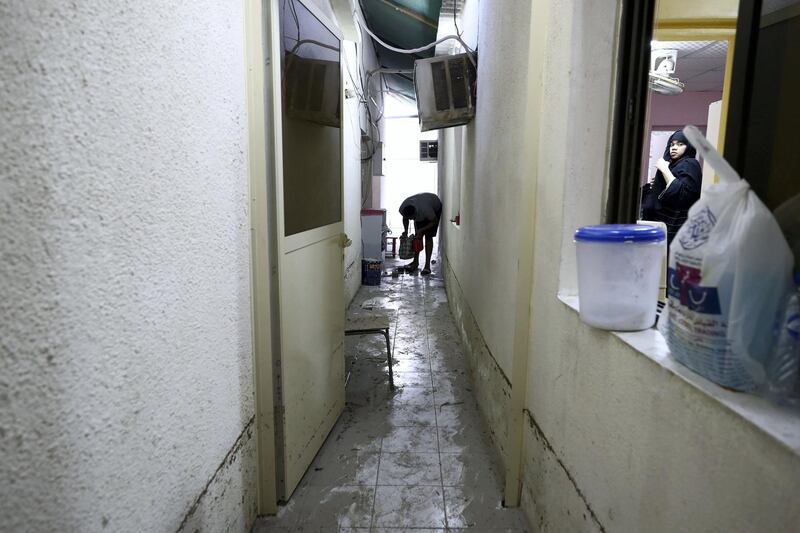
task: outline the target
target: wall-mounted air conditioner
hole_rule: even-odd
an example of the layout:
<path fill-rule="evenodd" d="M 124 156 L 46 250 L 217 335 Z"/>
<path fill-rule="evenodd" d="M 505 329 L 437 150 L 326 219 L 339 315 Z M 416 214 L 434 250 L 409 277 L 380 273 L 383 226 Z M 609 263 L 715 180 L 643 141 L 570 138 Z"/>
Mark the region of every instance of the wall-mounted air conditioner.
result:
<path fill-rule="evenodd" d="M 286 77 L 283 88 L 284 96 L 287 100 L 287 112 L 289 117 L 335 127 L 340 127 L 340 66 L 338 62 L 313 59 L 298 56 L 294 54 L 286 54 Z"/>
<path fill-rule="evenodd" d="M 459 54 L 416 60 L 415 65 L 414 80 L 421 131 L 445 128 L 468 123 L 475 115 L 474 100 L 472 94 L 472 86 L 476 78 L 476 71 L 467 54 Z"/>

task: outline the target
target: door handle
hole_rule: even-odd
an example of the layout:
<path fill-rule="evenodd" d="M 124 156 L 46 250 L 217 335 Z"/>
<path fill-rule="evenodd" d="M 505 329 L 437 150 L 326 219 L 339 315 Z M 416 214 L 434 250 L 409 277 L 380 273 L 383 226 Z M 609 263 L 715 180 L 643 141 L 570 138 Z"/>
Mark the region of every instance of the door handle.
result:
<path fill-rule="evenodd" d="M 346 248 L 352 245 L 352 241 L 345 233 L 341 233 L 341 242 L 342 248 Z"/>

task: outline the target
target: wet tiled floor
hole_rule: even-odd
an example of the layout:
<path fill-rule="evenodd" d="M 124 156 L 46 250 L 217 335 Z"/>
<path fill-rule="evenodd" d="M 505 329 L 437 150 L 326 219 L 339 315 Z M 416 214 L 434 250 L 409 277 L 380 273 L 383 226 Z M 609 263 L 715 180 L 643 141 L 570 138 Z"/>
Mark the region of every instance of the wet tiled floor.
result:
<path fill-rule="evenodd" d="M 347 407 L 296 491 L 277 516 L 258 520 L 253 532 L 323 531 L 356 532 L 469 530 L 479 532 L 528 531 L 522 511 L 502 508 L 502 475 L 472 393 L 467 368 L 457 330 L 449 310 L 444 285 L 435 268 L 433 276 L 403 275 L 397 278 L 383 277 L 381 286 L 362 286 L 347 312 L 350 318 L 379 311 L 390 313 L 395 390 L 389 388 L 385 340 L 381 335 L 346 337 L 346 354 L 350 377 L 346 389 Z"/>

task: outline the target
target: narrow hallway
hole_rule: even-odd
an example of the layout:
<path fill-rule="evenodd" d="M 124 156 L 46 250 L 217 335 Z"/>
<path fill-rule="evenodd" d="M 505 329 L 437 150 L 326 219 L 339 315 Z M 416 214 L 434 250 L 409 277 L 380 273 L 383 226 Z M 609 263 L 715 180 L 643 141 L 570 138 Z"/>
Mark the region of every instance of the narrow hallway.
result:
<path fill-rule="evenodd" d="M 390 390 L 384 337 L 377 335 L 346 337 L 347 370 L 351 372 L 346 390 L 347 407 L 289 502 L 275 517 L 261 518 L 254 527 L 256 533 L 279 531 L 437 531 L 466 529 L 483 532 L 528 530 L 522 510 L 502 508 L 502 468 L 494 452 L 474 398 L 459 335 L 449 309 L 443 281 L 435 267 L 433 276 L 403 275 L 397 278 L 383 277 L 381 286 L 362 286 L 348 310 L 348 319 L 382 310 L 390 314 L 395 390 Z"/>

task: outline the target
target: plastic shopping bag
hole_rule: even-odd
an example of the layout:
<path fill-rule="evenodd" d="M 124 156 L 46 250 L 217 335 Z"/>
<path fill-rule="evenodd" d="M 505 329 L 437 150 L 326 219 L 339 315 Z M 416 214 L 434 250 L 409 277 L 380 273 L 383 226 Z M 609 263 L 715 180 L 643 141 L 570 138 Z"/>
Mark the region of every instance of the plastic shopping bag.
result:
<path fill-rule="evenodd" d="M 398 256 L 402 259 L 406 260 L 409 259 L 413 259 L 414 253 L 412 246 L 413 236 L 410 237 L 406 236 L 400 236 L 399 241 Z"/>
<path fill-rule="evenodd" d="M 720 176 L 720 182 L 705 189 L 700 199 L 690 208 L 687 220 L 676 235 L 671 245 L 668 263 L 667 284 L 668 303 L 665 319 L 658 321 L 672 353 L 679 362 L 720 385 L 738 390 L 753 390 L 763 385 L 773 346 L 773 330 L 783 305 L 791 291 L 793 255 L 774 217 L 749 186 L 715 150 L 694 126 L 686 126 L 683 133 Z"/>

